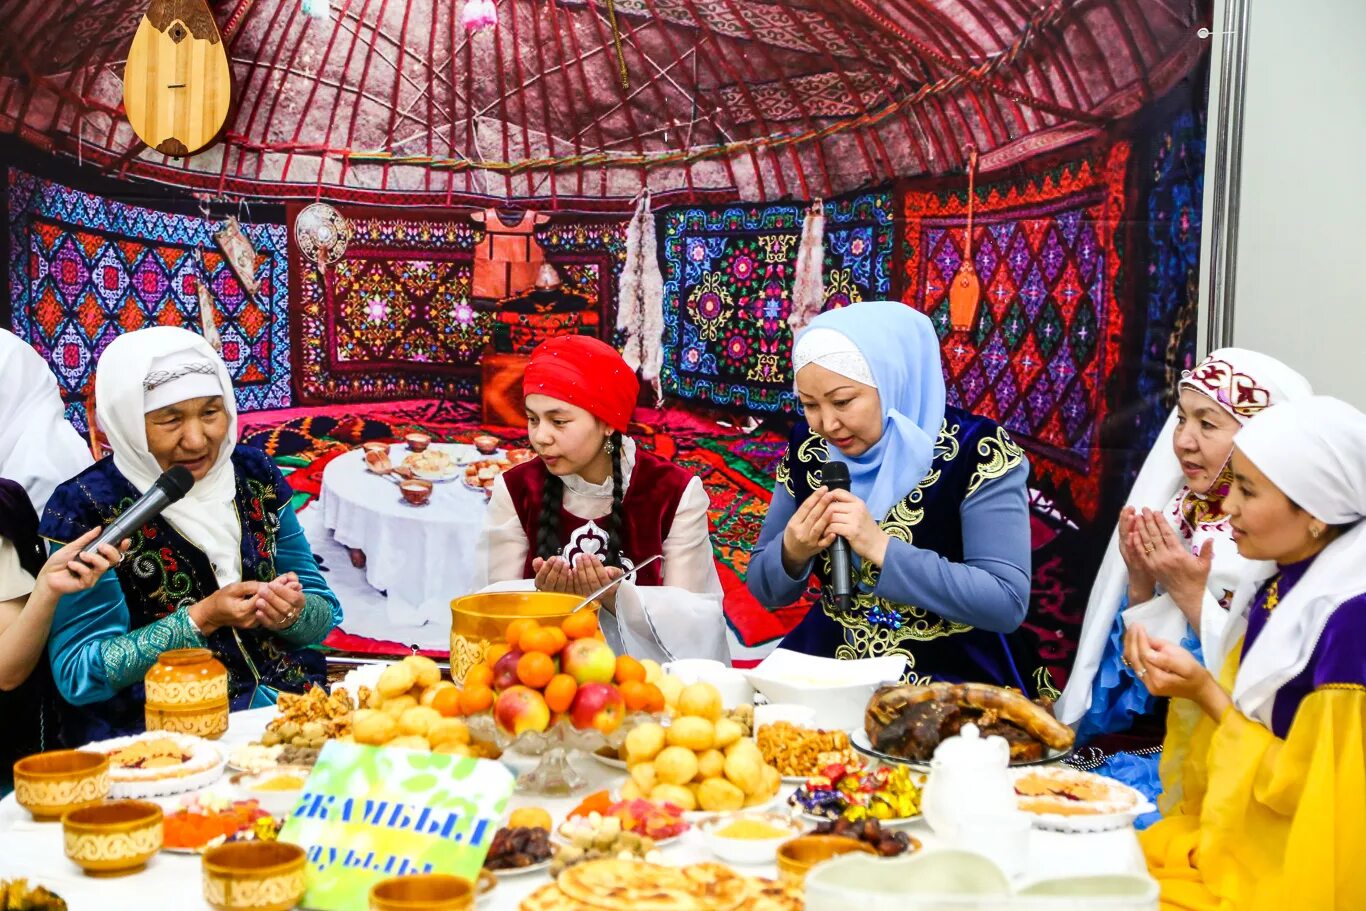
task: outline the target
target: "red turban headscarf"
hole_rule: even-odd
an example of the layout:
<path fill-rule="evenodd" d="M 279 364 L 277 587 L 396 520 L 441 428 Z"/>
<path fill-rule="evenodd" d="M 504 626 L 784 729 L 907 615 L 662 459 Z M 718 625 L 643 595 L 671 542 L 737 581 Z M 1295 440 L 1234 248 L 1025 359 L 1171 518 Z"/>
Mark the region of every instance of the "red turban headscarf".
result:
<path fill-rule="evenodd" d="M 639 393 L 639 380 L 614 347 L 598 339 L 579 335 L 566 335 L 548 339 L 533 350 L 524 376 L 523 395 L 542 394 L 582 408 L 620 432 L 625 433 Z"/>

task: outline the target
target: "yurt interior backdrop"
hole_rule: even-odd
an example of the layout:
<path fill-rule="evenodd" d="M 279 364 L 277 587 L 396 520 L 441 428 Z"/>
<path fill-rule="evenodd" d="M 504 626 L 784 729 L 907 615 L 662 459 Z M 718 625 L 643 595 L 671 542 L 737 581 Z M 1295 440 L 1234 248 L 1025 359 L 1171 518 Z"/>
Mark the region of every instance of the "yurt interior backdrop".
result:
<path fill-rule="evenodd" d="M 0 317 L 51 362 L 75 426 L 93 436 L 87 413 L 98 355 L 116 334 L 148 325 L 182 325 L 216 335 L 235 379 L 244 441 L 266 450 L 288 473 L 303 524 L 348 617 L 327 643 L 339 651 L 384 654 L 441 648 L 467 559 L 460 553 L 427 553 L 428 589 L 376 580 L 380 555 L 342 546 L 317 500 L 325 465 L 361 442 L 421 430 L 462 442 L 483 431 L 522 441 L 515 392 L 527 351 L 553 333 L 591 333 L 640 357 L 646 382 L 633 434 L 705 480 L 735 658 L 758 659 L 804 609 L 765 610 L 742 584 L 794 411 L 789 317 L 864 299 L 898 299 L 929 314 L 940 333 L 950 402 L 1001 421 L 1029 451 L 1034 564 L 1028 627 L 1059 686 L 1065 678 L 1090 583 L 1128 483 L 1162 425 L 1176 376 L 1195 358 L 1209 62 L 1208 0 L 405 0 L 216 0 L 208 3 L 231 63 L 232 107 L 222 134 L 198 154 L 171 158 L 135 137 L 122 104 L 122 65 L 148 0 L 0 2 L 0 150 L 6 222 L 0 237 L 8 273 Z M 979 302 L 951 313 L 947 291 L 968 250 L 982 289 Z M 489 277 L 490 231 L 520 251 Z M 542 260 L 561 276 L 559 288 L 530 287 Z"/>

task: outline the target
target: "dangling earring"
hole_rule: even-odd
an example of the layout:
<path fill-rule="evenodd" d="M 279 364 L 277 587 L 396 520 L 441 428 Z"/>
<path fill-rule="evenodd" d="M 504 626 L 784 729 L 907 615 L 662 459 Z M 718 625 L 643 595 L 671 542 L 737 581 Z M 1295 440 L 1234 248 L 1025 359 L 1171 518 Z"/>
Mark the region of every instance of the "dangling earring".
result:
<path fill-rule="evenodd" d="M 614 454 L 616 447 L 610 436 L 604 438 L 603 451 L 610 456 L 610 455 Z"/>
<path fill-rule="evenodd" d="M 1312 538 L 1316 540 L 1320 538 L 1323 533 L 1323 529 L 1314 525 L 1312 525 L 1308 527 Z"/>

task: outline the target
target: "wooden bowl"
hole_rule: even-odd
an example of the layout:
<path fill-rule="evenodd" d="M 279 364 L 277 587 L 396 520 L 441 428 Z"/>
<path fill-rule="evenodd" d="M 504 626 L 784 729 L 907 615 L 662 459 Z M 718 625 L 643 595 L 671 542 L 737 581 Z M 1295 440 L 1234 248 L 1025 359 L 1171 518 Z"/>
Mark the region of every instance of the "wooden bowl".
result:
<path fill-rule="evenodd" d="M 110 789 L 108 756 L 100 753 L 69 750 L 40 753 L 20 759 L 13 766 L 16 801 L 27 809 L 36 821 L 57 821 L 68 811 L 98 804 L 107 797 Z"/>
<path fill-rule="evenodd" d="M 869 845 L 861 841 L 840 836 L 826 835 L 805 835 L 786 842 L 779 846 L 776 857 L 780 881 L 798 889 L 803 886 L 807 872 L 817 864 L 837 856 L 854 852 L 876 854 L 875 850 Z"/>
<path fill-rule="evenodd" d="M 205 852 L 202 862 L 204 899 L 216 911 L 287 911 L 298 904 L 306 889 L 305 852 L 303 848 L 287 842 L 247 841 L 220 845 Z"/>
<path fill-rule="evenodd" d="M 496 886 L 496 877 L 486 881 L 482 870 L 478 883 L 471 883 L 468 879 L 448 874 L 419 874 L 390 878 L 375 884 L 370 891 L 369 904 L 370 911 L 468 911 L 473 908 L 476 894 L 483 894 Z"/>
<path fill-rule="evenodd" d="M 89 876 L 120 876 L 140 871 L 163 846 L 163 810 L 159 805 L 146 801 L 120 800 L 77 809 L 65 814 L 62 820 L 66 856 L 82 868 Z"/>
<path fill-rule="evenodd" d="M 410 504 L 416 506 L 426 505 L 432 495 L 433 483 L 429 481 L 418 479 L 404 479 L 399 486 L 402 497 Z"/>

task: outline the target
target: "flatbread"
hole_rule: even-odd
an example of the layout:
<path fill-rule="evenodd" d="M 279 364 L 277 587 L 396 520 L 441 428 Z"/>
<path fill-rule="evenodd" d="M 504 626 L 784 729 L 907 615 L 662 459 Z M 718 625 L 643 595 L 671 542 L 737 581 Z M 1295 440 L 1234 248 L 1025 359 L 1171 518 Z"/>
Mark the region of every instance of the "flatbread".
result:
<path fill-rule="evenodd" d="M 803 911 L 805 905 L 802 891 L 782 883 L 763 879 L 750 879 L 749 883 L 751 891 L 742 904 L 746 911 Z"/>
<path fill-rule="evenodd" d="M 746 879 L 723 865 L 708 863 L 676 868 L 629 860 L 604 859 L 575 865 L 562 872 L 557 879 L 558 888 L 568 897 L 602 911 L 731 911 L 741 905 L 750 890 Z"/>
<path fill-rule="evenodd" d="M 585 904 L 569 897 L 561 890 L 557 884 L 552 882 L 538 889 L 523 899 L 519 906 L 519 911 L 600 911 L 594 906 Z"/>

